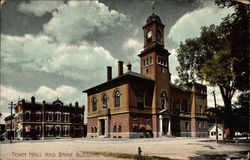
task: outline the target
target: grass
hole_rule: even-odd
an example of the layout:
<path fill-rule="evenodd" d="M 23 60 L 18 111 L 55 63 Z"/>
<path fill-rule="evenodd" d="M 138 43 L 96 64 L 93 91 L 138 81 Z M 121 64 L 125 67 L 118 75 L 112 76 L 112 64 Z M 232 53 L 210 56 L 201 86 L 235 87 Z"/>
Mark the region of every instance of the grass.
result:
<path fill-rule="evenodd" d="M 86 153 L 95 155 L 107 157 L 120 158 L 130 159 L 137 160 L 173 160 L 175 159 L 171 159 L 166 157 L 150 156 L 146 155 L 139 156 L 136 154 L 119 153 L 107 152 L 83 152 L 81 153 Z"/>

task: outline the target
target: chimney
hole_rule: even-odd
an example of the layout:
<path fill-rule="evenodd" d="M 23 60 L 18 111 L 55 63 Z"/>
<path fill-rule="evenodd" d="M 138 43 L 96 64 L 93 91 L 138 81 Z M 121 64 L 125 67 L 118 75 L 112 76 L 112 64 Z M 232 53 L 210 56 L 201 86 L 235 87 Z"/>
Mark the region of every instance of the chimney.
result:
<path fill-rule="evenodd" d="M 129 73 L 132 69 L 132 65 L 129 63 L 127 66 Z"/>
<path fill-rule="evenodd" d="M 31 98 L 31 103 L 34 104 L 35 104 L 35 97 L 33 95 Z"/>
<path fill-rule="evenodd" d="M 112 67 L 111 66 L 107 66 L 107 81 L 113 80 L 112 79 Z"/>
<path fill-rule="evenodd" d="M 118 77 L 123 75 L 123 61 L 118 61 Z"/>
<path fill-rule="evenodd" d="M 75 105 L 75 107 L 78 108 L 78 102 L 76 100 Z"/>

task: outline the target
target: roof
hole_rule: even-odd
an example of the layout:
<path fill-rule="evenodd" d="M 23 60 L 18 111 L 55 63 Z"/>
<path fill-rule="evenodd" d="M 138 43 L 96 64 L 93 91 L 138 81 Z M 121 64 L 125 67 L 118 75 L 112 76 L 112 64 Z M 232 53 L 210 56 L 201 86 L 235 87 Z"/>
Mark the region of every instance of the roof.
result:
<path fill-rule="evenodd" d="M 157 15 L 153 13 L 152 12 L 152 16 L 151 14 L 147 19 L 146 24 L 142 27 L 144 28 L 150 24 L 154 22 L 159 24 L 163 26 L 164 26 L 161 21 L 160 17 Z"/>
<path fill-rule="evenodd" d="M 190 92 L 190 90 L 185 89 L 181 87 L 180 87 L 177 85 L 173 83 L 172 84 L 171 82 L 170 87 L 173 88 L 183 91 L 188 92 Z"/>
<path fill-rule="evenodd" d="M 149 82 L 153 82 L 155 81 L 141 74 L 135 72 L 129 71 L 127 72 L 122 75 L 111 80 L 98 85 L 91 88 L 87 89 L 81 92 L 89 93 L 92 92 L 98 92 L 101 87 L 102 89 L 102 87 L 117 83 L 118 82 L 120 82 L 128 80 L 129 78 L 133 78 L 139 80 L 147 81 Z"/>

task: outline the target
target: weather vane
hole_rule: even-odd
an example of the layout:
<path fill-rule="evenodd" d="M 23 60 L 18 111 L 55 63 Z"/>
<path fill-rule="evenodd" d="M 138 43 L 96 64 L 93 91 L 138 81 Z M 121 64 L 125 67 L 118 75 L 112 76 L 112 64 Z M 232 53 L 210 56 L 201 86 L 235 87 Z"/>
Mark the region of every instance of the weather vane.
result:
<path fill-rule="evenodd" d="M 152 10 L 154 14 L 155 4 L 155 0 L 152 0 Z"/>

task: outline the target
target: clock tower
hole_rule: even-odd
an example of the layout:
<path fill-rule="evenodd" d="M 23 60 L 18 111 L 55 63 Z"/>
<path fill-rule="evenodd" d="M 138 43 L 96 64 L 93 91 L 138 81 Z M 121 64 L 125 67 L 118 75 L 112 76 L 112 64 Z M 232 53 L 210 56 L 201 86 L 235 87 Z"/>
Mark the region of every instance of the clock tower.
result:
<path fill-rule="evenodd" d="M 154 134 L 158 135 L 159 129 L 159 113 L 165 110 L 170 110 L 170 91 L 171 75 L 169 69 L 169 57 L 170 53 L 164 48 L 164 31 L 165 25 L 161 21 L 160 17 L 154 13 L 148 17 L 146 23 L 143 27 L 144 33 L 144 48 L 142 52 L 138 56 L 140 57 L 141 67 L 140 71 L 142 75 L 150 78 L 155 81 L 154 94 L 153 93 L 152 112 L 153 116 L 152 118 L 153 126 L 155 126 L 153 129 Z"/>

